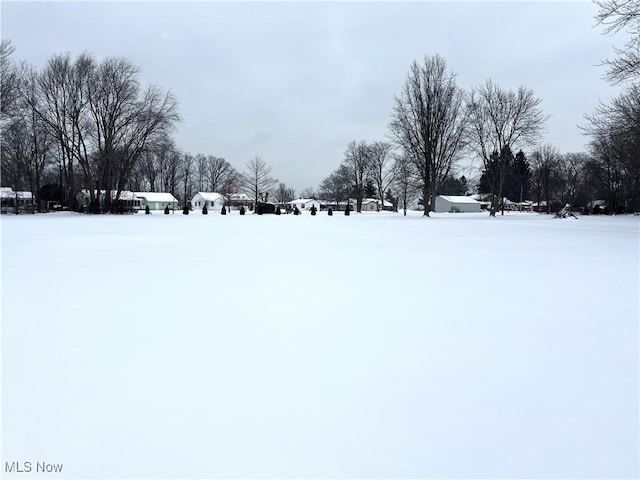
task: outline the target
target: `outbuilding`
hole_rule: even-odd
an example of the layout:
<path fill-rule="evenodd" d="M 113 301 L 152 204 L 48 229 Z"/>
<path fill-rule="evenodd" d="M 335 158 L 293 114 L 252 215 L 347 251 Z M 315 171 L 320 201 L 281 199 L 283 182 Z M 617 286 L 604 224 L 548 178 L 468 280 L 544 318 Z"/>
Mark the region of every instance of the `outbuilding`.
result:
<path fill-rule="evenodd" d="M 468 196 L 443 196 L 441 195 L 436 197 L 435 208 L 435 212 L 448 212 L 452 213 L 471 212 L 481 212 L 481 202 L 478 201 Z"/>

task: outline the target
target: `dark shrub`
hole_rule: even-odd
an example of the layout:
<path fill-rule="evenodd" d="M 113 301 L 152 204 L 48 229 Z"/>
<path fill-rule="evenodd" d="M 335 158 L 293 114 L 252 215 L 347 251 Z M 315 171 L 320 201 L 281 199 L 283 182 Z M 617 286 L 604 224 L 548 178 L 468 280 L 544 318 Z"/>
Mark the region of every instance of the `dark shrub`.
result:
<path fill-rule="evenodd" d="M 202 210 L 202 214 L 206 215 L 208 214 L 208 210 L 206 204 L 207 203 L 205 203 Z"/>
<path fill-rule="evenodd" d="M 245 215 L 245 207 L 243 206 L 241 206 L 240 211 L 239 210 L 240 215 Z"/>
<path fill-rule="evenodd" d="M 145 208 L 145 214 L 148 214 L 146 215 L 150 214 L 150 209 L 148 205 L 146 205 Z"/>
<path fill-rule="evenodd" d="M 314 216 L 315 216 L 317 212 L 317 207 L 316 209 L 315 205 L 312 205 L 311 209 L 310 210 L 311 215 Z"/>
<path fill-rule="evenodd" d="M 277 215 L 281 215 L 281 211 L 280 206 L 277 206 L 274 213 Z"/>
<path fill-rule="evenodd" d="M 294 206 L 293 213 L 295 215 L 300 215 L 300 210 L 296 207 L 298 206 Z"/>
<path fill-rule="evenodd" d="M 166 205 L 164 210 L 164 214 L 168 215 L 170 212 L 169 207 L 170 206 Z"/>
<path fill-rule="evenodd" d="M 221 210 L 221 215 L 226 215 L 227 213 L 226 206 L 225 208 L 224 204 Z"/>
<path fill-rule="evenodd" d="M 327 212 L 329 216 L 332 216 L 333 214 L 333 210 L 329 207 Z"/>
<path fill-rule="evenodd" d="M 183 209 L 183 213 L 184 215 L 188 215 L 189 213 L 189 208 L 187 204 L 186 203 Z"/>
<path fill-rule="evenodd" d="M 345 208 L 345 216 L 349 216 L 350 214 L 350 206 L 348 203 Z"/>

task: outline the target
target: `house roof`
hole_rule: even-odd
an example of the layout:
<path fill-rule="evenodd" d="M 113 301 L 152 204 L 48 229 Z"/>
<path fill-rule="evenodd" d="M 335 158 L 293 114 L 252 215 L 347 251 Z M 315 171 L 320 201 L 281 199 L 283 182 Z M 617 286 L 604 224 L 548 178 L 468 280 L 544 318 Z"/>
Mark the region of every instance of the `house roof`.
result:
<path fill-rule="evenodd" d="M 315 199 L 297 199 L 286 203 L 291 204 L 296 204 L 314 202 L 315 202 L 319 204 L 321 203 L 317 200 Z"/>
<path fill-rule="evenodd" d="M 446 196 L 440 195 L 439 197 L 451 203 L 466 204 L 477 204 L 482 203 L 469 196 Z"/>
<path fill-rule="evenodd" d="M 29 199 L 33 198 L 32 192 L 28 191 L 15 191 L 10 187 L 0 187 L 0 198 L 15 198 L 16 196 L 20 199 Z"/>
<path fill-rule="evenodd" d="M 196 196 L 197 195 L 199 195 L 206 201 L 213 202 L 218 201 L 218 200 L 223 198 L 221 194 L 214 192 L 197 192 Z"/>
<path fill-rule="evenodd" d="M 243 193 L 234 193 L 236 194 L 232 194 L 229 196 L 230 200 L 251 200 L 249 196 Z"/>
<path fill-rule="evenodd" d="M 117 199 L 122 200 L 135 200 L 136 198 L 135 194 L 130 191 L 121 191 L 119 196 Z M 90 194 L 89 189 L 82 189 L 77 195 L 82 195 L 89 198 Z M 116 200 L 117 193 L 117 190 L 111 190 L 110 195 L 112 200 Z M 99 194 L 100 198 L 104 198 L 105 194 L 106 194 L 106 190 L 100 190 Z M 94 190 L 94 196 L 98 192 Z"/>
<path fill-rule="evenodd" d="M 363 198 L 362 204 L 375 203 L 377 204 L 381 202 L 377 199 L 371 198 L 365 198 L 364 200 Z M 385 200 L 382 203 L 383 206 L 391 207 L 394 205 L 390 202 Z"/>
<path fill-rule="evenodd" d="M 170 193 L 164 192 L 135 192 L 135 196 L 139 198 L 144 198 L 147 202 L 170 203 L 175 203 L 179 201 Z"/>

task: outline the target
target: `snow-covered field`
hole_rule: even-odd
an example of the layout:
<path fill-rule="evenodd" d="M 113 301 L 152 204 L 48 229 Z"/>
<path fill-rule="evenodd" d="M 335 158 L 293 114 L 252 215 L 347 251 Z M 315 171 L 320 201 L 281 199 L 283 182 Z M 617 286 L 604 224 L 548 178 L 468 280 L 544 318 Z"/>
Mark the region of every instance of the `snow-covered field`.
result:
<path fill-rule="evenodd" d="M 637 478 L 639 474 L 639 217 L 588 217 L 560 220 L 537 214 L 508 214 L 493 220 L 484 214 L 439 214 L 430 219 L 394 214 L 243 216 L 227 214 L 88 216 L 64 213 L 2 217 L 2 474 L 6 478 L 569 478 Z M 62 474 L 36 474 L 36 461 L 64 465 Z M 32 462 L 31 473 L 10 473 L 5 462 Z"/>

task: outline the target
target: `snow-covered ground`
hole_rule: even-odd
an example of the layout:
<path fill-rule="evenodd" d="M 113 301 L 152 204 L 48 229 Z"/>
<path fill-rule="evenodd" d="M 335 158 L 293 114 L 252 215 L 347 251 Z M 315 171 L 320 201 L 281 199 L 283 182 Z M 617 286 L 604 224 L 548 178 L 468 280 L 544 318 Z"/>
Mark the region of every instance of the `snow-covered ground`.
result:
<path fill-rule="evenodd" d="M 639 217 L 584 217 L 561 220 L 535 214 L 510 214 L 493 219 L 483 214 L 437 214 L 431 219 L 387 213 L 285 216 L 233 215 L 88 216 L 64 213 L 2 217 L 2 471 L 4 478 L 266 478 L 637 478 L 639 474 Z M 64 464 L 62 474 L 36 474 L 36 462 Z M 31 473 L 8 473 L 6 462 L 33 462 Z"/>

